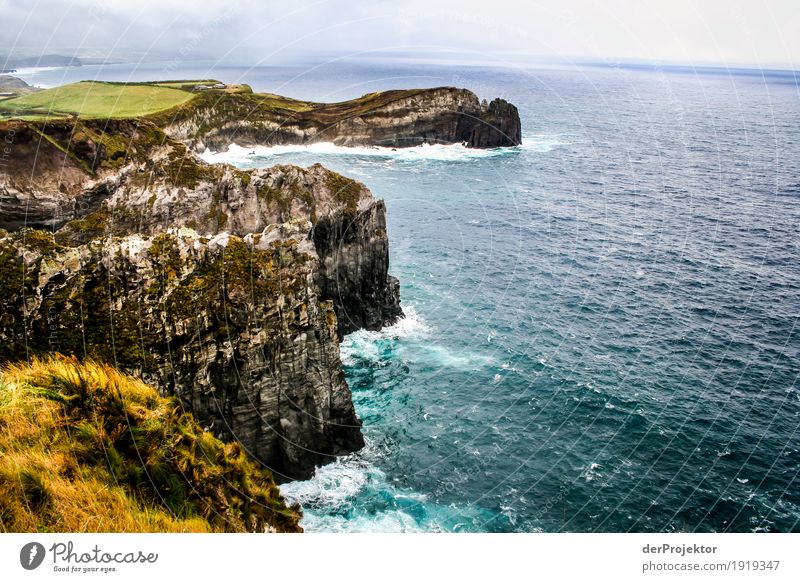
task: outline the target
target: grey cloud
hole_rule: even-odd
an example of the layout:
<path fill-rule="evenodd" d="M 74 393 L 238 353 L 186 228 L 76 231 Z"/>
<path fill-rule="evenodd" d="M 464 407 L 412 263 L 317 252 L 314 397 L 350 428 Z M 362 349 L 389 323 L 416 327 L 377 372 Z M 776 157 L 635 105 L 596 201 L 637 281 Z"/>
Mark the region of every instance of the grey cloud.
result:
<path fill-rule="evenodd" d="M 479 55 L 518 53 L 555 57 L 613 58 L 694 62 L 783 64 L 793 66 L 800 62 L 800 12 L 796 10 L 796 0 L 780 0 L 759 3 L 746 0 L 683 0 L 630 2 L 626 0 L 540 0 L 536 2 L 505 0 L 402 0 L 365 2 L 361 0 L 299 0 L 288 2 L 245 0 L 145 0 L 114 2 L 107 0 L 0 0 L 0 53 L 34 54 L 74 52 L 81 56 L 151 56 L 165 59 L 182 52 L 184 58 L 229 57 L 253 61 L 282 58 L 287 55 L 384 50 L 451 51 Z"/>

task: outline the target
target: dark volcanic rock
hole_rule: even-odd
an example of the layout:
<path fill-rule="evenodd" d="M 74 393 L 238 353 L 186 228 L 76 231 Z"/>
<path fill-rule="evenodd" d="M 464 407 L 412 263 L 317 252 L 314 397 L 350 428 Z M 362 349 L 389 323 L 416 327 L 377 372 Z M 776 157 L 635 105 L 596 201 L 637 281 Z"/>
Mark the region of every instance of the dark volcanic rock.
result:
<path fill-rule="evenodd" d="M 340 337 L 358 329 L 379 330 L 384 326 L 395 322 L 403 315 L 399 305 L 399 281 L 388 274 L 388 240 L 386 236 L 385 207 L 383 201 L 379 201 L 368 209 L 355 215 L 341 214 L 331 217 L 324 217 L 315 224 L 312 234 L 314 244 L 320 257 L 320 267 L 317 273 L 317 279 L 323 296 L 331 299 L 336 309 Z"/>
<path fill-rule="evenodd" d="M 361 326 L 376 329 L 400 316 L 397 280 L 388 276 L 388 241 L 385 230 L 385 207 L 363 185 L 316 165 L 306 169 L 284 166 L 248 171 L 204 164 L 152 126 L 129 123 L 115 128 L 128 142 L 125 158 L 117 159 L 114 144 L 97 125 L 88 122 L 67 130 L 18 126 L 14 135 L 45 133 L 41 172 L 28 156 L 27 146 L 13 150 L 3 177 L 0 222 L 15 232 L 0 237 L 0 294 L 5 308 L 0 322 L 0 361 L 57 351 L 109 361 L 176 396 L 207 428 L 224 439 L 235 439 L 283 478 L 307 478 L 316 466 L 363 446 L 363 439 L 339 358 L 338 335 Z M 56 226 L 56 231 L 18 229 L 17 206 L 27 197 L 29 207 L 38 205 L 39 223 Z M 69 208 L 69 219 L 47 220 L 48 207 Z M 68 187 L 61 187 L 58 164 L 70 172 Z M 75 200 L 91 194 L 97 203 L 76 205 Z"/>
<path fill-rule="evenodd" d="M 521 144 L 521 126 L 518 112 L 515 106 L 502 99 L 494 99 L 482 112 L 478 122 L 472 123 L 465 123 L 461 129 L 464 140 L 470 147 L 483 148 L 515 146 Z"/>

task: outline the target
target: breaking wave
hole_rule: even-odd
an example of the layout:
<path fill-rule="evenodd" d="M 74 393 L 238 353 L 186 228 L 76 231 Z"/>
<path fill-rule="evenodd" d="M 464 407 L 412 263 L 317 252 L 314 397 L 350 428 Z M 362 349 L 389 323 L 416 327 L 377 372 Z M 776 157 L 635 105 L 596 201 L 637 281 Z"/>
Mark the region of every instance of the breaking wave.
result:
<path fill-rule="evenodd" d="M 530 151 L 547 152 L 559 146 L 569 145 L 555 136 L 533 136 L 524 138 L 521 146 L 489 149 L 468 148 L 460 144 L 424 144 L 412 147 L 398 148 L 375 146 L 359 146 L 351 147 L 334 145 L 333 143 L 317 143 L 306 145 L 286 145 L 245 147 L 233 144 L 225 151 L 216 152 L 207 150 L 201 154 L 202 159 L 210 163 L 230 163 L 235 165 L 254 166 L 262 165 L 265 160 L 279 162 L 281 158 L 306 154 L 316 157 L 339 157 L 376 158 L 382 160 L 391 159 L 403 162 L 411 162 L 423 160 L 458 162 L 509 155 L 521 151 Z"/>

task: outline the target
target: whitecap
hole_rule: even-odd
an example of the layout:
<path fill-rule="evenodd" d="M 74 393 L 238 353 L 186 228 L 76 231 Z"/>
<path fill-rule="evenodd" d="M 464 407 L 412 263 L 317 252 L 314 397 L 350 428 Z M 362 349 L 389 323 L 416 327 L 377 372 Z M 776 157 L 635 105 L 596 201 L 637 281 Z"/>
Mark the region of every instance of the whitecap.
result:
<path fill-rule="evenodd" d="M 582 473 L 582 477 L 588 482 L 593 481 L 597 478 L 603 476 L 596 470 L 600 468 L 600 464 L 596 463 L 591 463 L 590 467 Z"/>
<path fill-rule="evenodd" d="M 520 372 L 520 369 L 514 366 L 509 362 L 504 362 L 504 363 L 500 365 L 503 370 L 507 370 L 513 372 Z"/>

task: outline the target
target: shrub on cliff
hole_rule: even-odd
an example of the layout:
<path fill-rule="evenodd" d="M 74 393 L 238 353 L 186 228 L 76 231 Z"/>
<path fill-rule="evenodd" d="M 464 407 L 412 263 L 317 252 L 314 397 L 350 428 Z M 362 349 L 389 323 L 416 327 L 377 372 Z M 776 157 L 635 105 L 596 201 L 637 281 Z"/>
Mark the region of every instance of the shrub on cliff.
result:
<path fill-rule="evenodd" d="M 34 359 L 31 364 L 7 365 L 0 370 L 0 530 L 11 532 L 45 531 L 72 532 L 228 532 L 299 531 L 299 507 L 287 507 L 270 473 L 251 462 L 237 443 L 224 444 L 202 428 L 173 399 L 161 397 L 153 388 L 104 364 L 57 356 L 45 359 Z"/>

